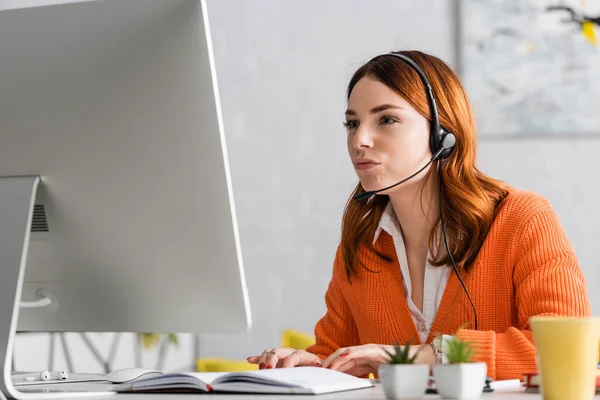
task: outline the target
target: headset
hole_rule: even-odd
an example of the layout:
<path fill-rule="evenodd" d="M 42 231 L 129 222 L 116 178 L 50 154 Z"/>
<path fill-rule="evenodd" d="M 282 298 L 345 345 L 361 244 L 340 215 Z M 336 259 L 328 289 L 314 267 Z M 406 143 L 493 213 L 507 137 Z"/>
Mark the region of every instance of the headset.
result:
<path fill-rule="evenodd" d="M 430 136 L 429 144 L 432 156 L 428 163 L 418 171 L 412 175 L 390 186 L 374 191 L 367 191 L 362 193 L 356 194 L 353 198 L 357 203 L 371 198 L 378 193 L 395 187 L 411 179 L 420 173 L 434 161 L 442 162 L 450 156 L 456 143 L 456 136 L 441 126 L 439 121 L 439 117 L 436 104 L 431 85 L 425 74 L 415 61 L 405 55 L 397 53 L 388 53 L 379 55 L 370 60 L 370 62 L 382 57 L 395 57 L 410 65 L 419 76 L 425 87 L 431 113 Z M 439 210 L 441 224 L 445 246 L 454 270 L 462 286 L 473 309 L 475 330 L 478 330 L 478 324 L 476 310 L 473 302 L 464 282 L 461 277 L 449 247 L 447 238 L 445 222 L 443 216 L 442 208 L 443 194 L 443 177 L 441 168 L 438 168 L 439 174 L 440 191 Z"/>
<path fill-rule="evenodd" d="M 417 73 L 425 86 L 430 108 L 432 121 L 430 128 L 430 148 L 435 160 L 444 160 L 448 158 L 451 153 L 456 141 L 456 138 L 454 134 L 441 127 L 435 99 L 433 95 L 432 87 L 422 69 L 411 59 L 404 55 L 396 53 L 391 53 L 384 55 L 399 58 L 409 64 Z"/>

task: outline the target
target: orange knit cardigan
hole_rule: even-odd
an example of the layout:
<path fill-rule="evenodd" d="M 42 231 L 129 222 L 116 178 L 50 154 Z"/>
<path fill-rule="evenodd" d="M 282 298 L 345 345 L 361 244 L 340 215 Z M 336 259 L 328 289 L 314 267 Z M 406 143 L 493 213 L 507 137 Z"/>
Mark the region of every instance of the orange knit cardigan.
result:
<path fill-rule="evenodd" d="M 451 274 L 426 343 L 439 334 L 451 334 L 473 342 L 476 348 L 475 360 L 487 363 L 489 376 L 495 379 L 522 378 L 522 373 L 536 370 L 536 354 L 529 322 L 532 315 L 590 316 L 591 310 L 585 280 L 574 252 L 557 216 L 543 196 L 514 189 L 502 203 L 498 213 L 469 273 L 462 276 L 477 310 L 478 330 L 459 329 L 466 321 L 473 322 L 472 308 L 455 273 Z M 357 275 L 348 282 L 339 247 L 335 259 L 332 278 L 325 296 L 327 311 L 315 326 L 316 343 L 307 349 L 323 359 L 339 348 L 371 343 L 381 344 L 406 343 L 409 339 L 414 343 L 421 343 L 407 304 L 397 257 L 391 236 L 383 230 L 374 247 L 391 258 L 392 262 L 386 262 L 364 248 L 359 251 L 360 259 L 373 273 L 357 266 Z"/>

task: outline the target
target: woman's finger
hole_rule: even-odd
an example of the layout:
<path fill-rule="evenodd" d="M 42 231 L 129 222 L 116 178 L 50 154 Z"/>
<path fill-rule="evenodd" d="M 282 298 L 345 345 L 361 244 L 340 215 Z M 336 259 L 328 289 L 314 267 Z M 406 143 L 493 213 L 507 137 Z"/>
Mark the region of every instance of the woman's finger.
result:
<path fill-rule="evenodd" d="M 356 356 L 359 356 L 354 352 L 352 355 L 349 351 L 344 353 L 340 354 L 340 356 L 332 360 L 327 368 L 340 371 L 342 370 L 341 368 L 346 364 L 350 364 L 343 370 L 349 369 L 357 365 L 359 360 L 363 359 Z"/>
<path fill-rule="evenodd" d="M 264 368 L 268 369 L 276 367 L 278 362 L 280 358 L 276 351 L 274 350 L 267 354 L 267 356 Z"/>
<path fill-rule="evenodd" d="M 352 366 L 370 363 L 378 363 L 385 362 L 386 358 L 386 354 L 382 347 L 377 345 L 365 345 L 363 346 L 355 346 L 350 348 L 344 349 L 340 352 L 333 353 L 328 364 L 323 363 L 323 366 L 331 369 L 340 370 L 341 365 L 351 360 L 355 360 L 352 365 Z"/>
<path fill-rule="evenodd" d="M 368 358 L 353 358 L 344 362 L 333 367 L 335 370 L 357 376 L 362 376 L 377 372 L 377 366 L 381 363 L 375 362 Z"/>
<path fill-rule="evenodd" d="M 266 366 L 267 358 L 269 353 L 273 351 L 275 349 L 266 349 L 268 350 L 264 350 L 262 354 L 260 355 L 258 360 L 257 362 L 259 365 L 259 369 L 264 369 Z"/>
<path fill-rule="evenodd" d="M 334 360 L 338 360 L 339 358 L 343 358 L 347 356 L 349 352 L 349 348 L 340 348 L 323 360 L 322 365 L 325 368 L 330 368 L 331 365 Z"/>
<path fill-rule="evenodd" d="M 259 369 L 271 368 L 275 368 L 282 367 L 284 361 L 287 356 L 294 353 L 296 350 L 292 348 L 287 347 L 285 348 L 273 348 L 264 350 L 259 356 L 253 356 L 247 357 L 247 362 L 254 364 L 258 364 Z M 304 354 L 310 354 L 311 357 L 319 358 L 314 355 L 303 351 L 300 352 L 300 358 L 310 360 L 311 358 L 306 358 Z"/>
<path fill-rule="evenodd" d="M 316 366 L 321 367 L 322 363 L 322 361 L 320 357 L 313 353 L 310 353 L 304 350 L 298 350 L 298 351 L 302 357 L 303 363 L 302 365 L 311 366 Z"/>
<path fill-rule="evenodd" d="M 351 358 L 350 360 L 344 361 L 341 362 L 331 366 L 331 369 L 334 369 L 341 372 L 345 372 L 357 366 L 366 364 L 367 363 L 363 359 Z"/>
<path fill-rule="evenodd" d="M 303 365 L 302 355 L 297 351 L 296 351 L 285 357 L 281 366 L 283 368 L 291 368 L 296 366 Z"/>

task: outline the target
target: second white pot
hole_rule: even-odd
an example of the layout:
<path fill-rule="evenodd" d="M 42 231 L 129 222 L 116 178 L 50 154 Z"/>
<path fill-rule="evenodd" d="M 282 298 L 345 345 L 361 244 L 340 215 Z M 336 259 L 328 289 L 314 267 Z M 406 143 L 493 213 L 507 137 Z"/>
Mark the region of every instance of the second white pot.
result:
<path fill-rule="evenodd" d="M 462 400 L 475 400 L 481 397 L 485 383 L 487 371 L 487 364 L 478 362 L 476 363 L 450 364 L 438 364 L 434 365 L 433 370 L 435 378 L 435 384 L 439 395 L 445 398 L 450 398 Z"/>
<path fill-rule="evenodd" d="M 417 399 L 424 396 L 428 384 L 429 376 L 429 365 L 423 364 L 381 364 L 378 369 L 378 374 L 387 399 Z"/>

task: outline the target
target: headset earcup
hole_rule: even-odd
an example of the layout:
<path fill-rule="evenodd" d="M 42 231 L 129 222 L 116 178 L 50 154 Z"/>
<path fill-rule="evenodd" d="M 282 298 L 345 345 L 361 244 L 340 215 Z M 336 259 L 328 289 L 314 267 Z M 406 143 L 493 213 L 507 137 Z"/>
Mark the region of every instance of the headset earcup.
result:
<path fill-rule="evenodd" d="M 456 142 L 456 138 L 454 134 L 450 132 L 440 129 L 441 137 L 439 143 L 440 148 L 445 148 L 440 155 L 440 159 L 445 159 L 449 157 L 452 152 L 454 146 Z"/>

